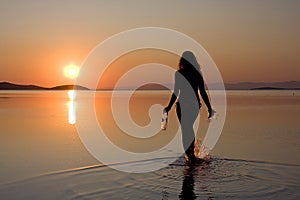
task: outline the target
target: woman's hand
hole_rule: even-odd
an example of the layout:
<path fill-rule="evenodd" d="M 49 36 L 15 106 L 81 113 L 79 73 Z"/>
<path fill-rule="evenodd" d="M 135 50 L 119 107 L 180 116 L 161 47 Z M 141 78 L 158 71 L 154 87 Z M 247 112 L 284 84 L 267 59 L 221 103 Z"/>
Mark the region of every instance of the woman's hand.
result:
<path fill-rule="evenodd" d="M 168 106 L 163 109 L 168 113 L 169 112 L 171 108 Z"/>
<path fill-rule="evenodd" d="M 211 108 L 212 109 L 208 109 L 208 118 L 209 118 L 213 117 L 216 112 L 216 111 Z"/>

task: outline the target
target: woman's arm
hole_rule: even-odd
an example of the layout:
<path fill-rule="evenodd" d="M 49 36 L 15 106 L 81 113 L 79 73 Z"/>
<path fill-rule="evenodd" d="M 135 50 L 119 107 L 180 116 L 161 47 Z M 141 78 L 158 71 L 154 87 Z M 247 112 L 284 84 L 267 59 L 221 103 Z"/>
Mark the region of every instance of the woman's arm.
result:
<path fill-rule="evenodd" d="M 201 96 L 208 109 L 209 114 L 209 118 L 211 117 L 212 113 L 212 109 L 207 93 L 206 93 L 204 81 L 202 75 L 200 75 L 200 79 L 199 88 Z"/>
<path fill-rule="evenodd" d="M 174 90 L 172 94 L 171 98 L 167 107 L 165 107 L 165 111 L 168 112 L 169 112 L 176 100 L 179 93 L 178 80 L 178 75 L 179 75 L 177 71 L 175 74 L 175 79 Z"/>

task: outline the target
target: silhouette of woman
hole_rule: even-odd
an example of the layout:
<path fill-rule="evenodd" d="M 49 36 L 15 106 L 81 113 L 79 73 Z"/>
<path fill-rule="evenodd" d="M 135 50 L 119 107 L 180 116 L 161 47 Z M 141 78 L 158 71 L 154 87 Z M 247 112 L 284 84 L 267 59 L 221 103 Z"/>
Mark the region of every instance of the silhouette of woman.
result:
<path fill-rule="evenodd" d="M 193 125 L 198 115 L 201 105 L 198 91 L 200 91 L 201 96 L 208 109 L 208 117 L 210 118 L 213 111 L 207 94 L 205 90 L 205 86 L 204 81 L 202 75 L 200 71 L 200 67 L 198 63 L 194 54 L 190 51 L 184 51 L 179 61 L 179 69 L 175 73 L 175 79 L 174 90 L 170 100 L 168 106 L 163 109 L 168 113 L 176 100 L 176 110 L 177 116 L 181 126 L 183 147 L 188 161 L 194 161 L 196 158 L 194 154 L 194 146 L 195 136 L 193 128 Z"/>

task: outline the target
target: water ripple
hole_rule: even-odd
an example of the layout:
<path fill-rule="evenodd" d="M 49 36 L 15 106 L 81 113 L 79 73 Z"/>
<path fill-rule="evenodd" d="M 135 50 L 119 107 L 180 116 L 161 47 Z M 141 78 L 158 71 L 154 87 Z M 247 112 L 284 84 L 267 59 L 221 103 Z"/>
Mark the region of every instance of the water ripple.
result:
<path fill-rule="evenodd" d="M 299 190 L 300 192 L 300 167 L 297 165 L 255 161 L 213 158 L 209 163 L 197 163 L 193 165 L 186 164 L 184 158 L 180 157 L 174 163 L 163 169 L 154 172 L 142 174 L 133 174 L 117 171 L 109 168 L 103 165 L 98 165 L 56 172 L 9 184 L 0 186 L 0 195 L 5 199 L 38 199 L 42 196 L 45 199 L 150 199 L 246 199 L 300 199 Z M 145 160 L 125 163 L 115 163 L 130 165 L 139 162 L 149 162 Z M 160 158 L 150 162 L 164 162 L 162 161 L 169 158 Z"/>

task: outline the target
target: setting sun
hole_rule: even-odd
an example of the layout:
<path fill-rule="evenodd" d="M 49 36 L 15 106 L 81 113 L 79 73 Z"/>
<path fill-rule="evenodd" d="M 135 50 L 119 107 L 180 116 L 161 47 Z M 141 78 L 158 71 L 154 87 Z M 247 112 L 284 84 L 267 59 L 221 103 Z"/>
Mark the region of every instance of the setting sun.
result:
<path fill-rule="evenodd" d="M 77 77 L 79 72 L 79 67 L 77 65 L 71 64 L 69 65 L 67 65 L 64 69 L 64 75 L 68 78 L 73 79 Z"/>

